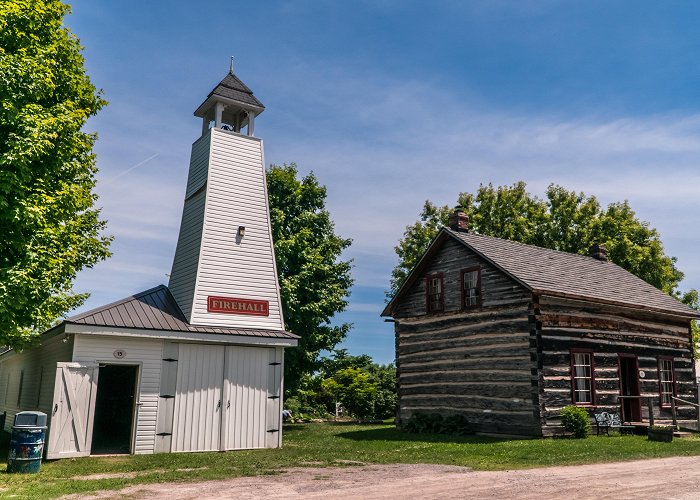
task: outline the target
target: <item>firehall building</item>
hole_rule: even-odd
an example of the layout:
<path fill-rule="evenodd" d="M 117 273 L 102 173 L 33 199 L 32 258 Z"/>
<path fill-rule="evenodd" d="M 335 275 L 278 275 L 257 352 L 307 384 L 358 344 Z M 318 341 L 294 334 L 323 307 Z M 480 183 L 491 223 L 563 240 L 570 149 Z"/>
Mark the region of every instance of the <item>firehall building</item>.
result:
<path fill-rule="evenodd" d="M 179 236 L 169 282 L 96 309 L 70 317 L 41 336 L 41 345 L 19 352 L 12 350 L 0 354 L 0 411 L 7 414 L 5 430 L 9 430 L 17 411 L 40 410 L 50 417 L 45 457 L 51 459 L 96 454 L 207 451 L 280 447 L 282 438 L 283 348 L 297 345 L 297 336 L 285 331 L 270 224 L 262 140 L 254 136 L 254 122 L 265 107 L 233 72 L 233 68 L 193 113 L 202 120 L 202 135 L 193 143 Z"/>

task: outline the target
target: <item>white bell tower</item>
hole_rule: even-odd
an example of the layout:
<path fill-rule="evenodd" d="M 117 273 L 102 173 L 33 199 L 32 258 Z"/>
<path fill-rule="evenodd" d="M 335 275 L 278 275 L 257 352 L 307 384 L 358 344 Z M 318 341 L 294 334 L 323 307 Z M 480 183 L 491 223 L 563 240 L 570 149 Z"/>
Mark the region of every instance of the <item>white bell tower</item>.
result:
<path fill-rule="evenodd" d="M 262 140 L 254 136 L 254 120 L 264 109 L 263 105 L 234 73 L 232 64 L 229 73 L 210 93 L 193 115 L 202 118 L 202 136 L 193 143 L 180 231 L 169 283 L 169 289 L 189 323 L 194 325 L 283 330 L 284 326 L 270 223 Z"/>

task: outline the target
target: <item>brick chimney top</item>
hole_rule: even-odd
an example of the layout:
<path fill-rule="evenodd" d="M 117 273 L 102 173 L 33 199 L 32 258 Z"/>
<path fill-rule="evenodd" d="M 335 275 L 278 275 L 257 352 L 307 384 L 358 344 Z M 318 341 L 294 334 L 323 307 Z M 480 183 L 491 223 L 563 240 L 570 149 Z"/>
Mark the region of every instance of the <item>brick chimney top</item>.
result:
<path fill-rule="evenodd" d="M 465 212 L 461 208 L 457 208 L 449 215 L 448 224 L 451 230 L 462 232 L 468 232 L 468 225 L 469 219 Z"/>
<path fill-rule="evenodd" d="M 596 243 L 589 248 L 589 256 L 595 259 L 606 262 L 608 261 L 607 249 L 603 246 L 597 243 Z"/>

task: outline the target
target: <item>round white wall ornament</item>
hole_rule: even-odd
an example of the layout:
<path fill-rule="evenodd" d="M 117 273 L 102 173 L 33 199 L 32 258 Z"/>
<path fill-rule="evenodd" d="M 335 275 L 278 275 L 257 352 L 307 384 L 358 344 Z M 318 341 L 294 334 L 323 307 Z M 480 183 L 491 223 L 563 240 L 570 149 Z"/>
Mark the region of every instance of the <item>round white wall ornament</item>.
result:
<path fill-rule="evenodd" d="M 114 358 L 118 359 L 122 359 L 126 358 L 126 351 L 124 350 L 118 349 L 113 352 L 113 354 Z"/>

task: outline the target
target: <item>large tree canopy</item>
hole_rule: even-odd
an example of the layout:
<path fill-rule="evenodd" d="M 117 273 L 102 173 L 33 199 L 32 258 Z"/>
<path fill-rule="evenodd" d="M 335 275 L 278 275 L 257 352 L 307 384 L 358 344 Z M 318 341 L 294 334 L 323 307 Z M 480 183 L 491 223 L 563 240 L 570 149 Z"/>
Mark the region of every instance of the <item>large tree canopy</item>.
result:
<path fill-rule="evenodd" d="M 684 275 L 676 266 L 676 259 L 665 254 L 658 232 L 646 222 L 638 219 L 627 201 L 612 203 L 603 209 L 595 197 L 568 190 L 560 186 L 549 185 L 545 200 L 529 194 L 523 181 L 510 186 L 481 185 L 476 194 L 466 193 L 459 194 L 458 205 L 468 214 L 470 230 L 476 233 L 578 254 L 586 254 L 592 244 L 599 243 L 605 246 L 612 261 L 665 292 L 678 295 L 677 287 Z M 389 295 L 393 296 L 439 230 L 446 224 L 451 209 L 446 206 L 438 207 L 427 200 L 418 222 L 408 227 L 395 250 L 400 262 L 393 271 Z"/>
<path fill-rule="evenodd" d="M 105 223 L 99 219 L 99 211 L 94 208 L 95 160 L 91 150 L 96 136 L 80 131 L 88 118 L 96 113 L 105 103 L 86 75 L 79 40 L 61 23 L 69 7 L 58 1 L 4 0 L 0 7 L 0 235 L 0 343 L 18 347 L 33 339 L 36 333 L 49 327 L 62 315 L 84 302 L 86 295 L 72 292 L 72 283 L 78 271 L 108 256 L 109 238 L 101 235 Z"/>
<path fill-rule="evenodd" d="M 351 324 L 332 325 L 331 320 L 335 314 L 345 309 L 352 281 L 350 276 L 351 262 L 341 260 L 341 254 L 352 242 L 335 234 L 334 226 L 325 207 L 326 193 L 325 187 L 320 186 L 313 173 L 297 180 L 297 166 L 293 164 L 280 166 L 271 165 L 267 172 L 267 181 L 272 229 L 284 316 L 287 329 L 301 337 L 298 347 L 285 350 L 285 387 L 291 393 L 297 388 L 301 375 L 313 373 L 319 366 L 319 353 L 324 350 L 332 350 L 347 334 Z"/>

